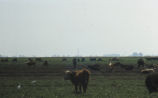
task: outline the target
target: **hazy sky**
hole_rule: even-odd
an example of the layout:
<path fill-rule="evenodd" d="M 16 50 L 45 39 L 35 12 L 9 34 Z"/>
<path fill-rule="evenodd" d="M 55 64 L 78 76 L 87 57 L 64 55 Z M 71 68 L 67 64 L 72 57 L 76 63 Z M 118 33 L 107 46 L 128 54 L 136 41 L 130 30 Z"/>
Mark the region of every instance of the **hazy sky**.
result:
<path fill-rule="evenodd" d="M 99 55 L 115 53 L 119 53 L 122 55 L 128 55 L 135 51 L 137 52 L 141 52 L 145 54 L 158 54 L 158 0 L 0 0 L 0 54 L 5 55 L 13 56 L 21 54 L 28 56 L 51 56 L 55 54 L 62 55 L 75 55 L 79 52 L 80 55 Z"/>

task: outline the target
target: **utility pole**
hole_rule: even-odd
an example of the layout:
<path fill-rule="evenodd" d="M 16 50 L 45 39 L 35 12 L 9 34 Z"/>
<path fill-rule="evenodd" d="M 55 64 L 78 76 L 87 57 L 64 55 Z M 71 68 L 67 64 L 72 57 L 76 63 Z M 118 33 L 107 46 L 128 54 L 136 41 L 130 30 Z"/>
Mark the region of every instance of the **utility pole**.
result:
<path fill-rule="evenodd" d="M 77 55 L 79 58 L 79 47 L 77 50 Z"/>

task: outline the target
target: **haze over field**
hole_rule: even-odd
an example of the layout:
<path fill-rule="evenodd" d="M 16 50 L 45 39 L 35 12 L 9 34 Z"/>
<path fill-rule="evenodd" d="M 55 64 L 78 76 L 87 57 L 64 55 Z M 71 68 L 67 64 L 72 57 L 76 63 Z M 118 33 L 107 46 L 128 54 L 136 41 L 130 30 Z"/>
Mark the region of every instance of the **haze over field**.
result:
<path fill-rule="evenodd" d="M 94 55 L 100 55 L 107 54 L 118 53 L 122 55 L 128 55 L 135 51 L 144 53 L 145 54 L 158 54 L 158 44 L 157 46 L 158 38 L 158 5 L 158 0 L 0 0 L 0 54 L 4 55 L 13 56 L 17 55 L 22 54 L 26 56 L 51 56 L 56 54 L 59 55 L 69 55 L 73 56 L 78 54 L 83 56 Z"/>

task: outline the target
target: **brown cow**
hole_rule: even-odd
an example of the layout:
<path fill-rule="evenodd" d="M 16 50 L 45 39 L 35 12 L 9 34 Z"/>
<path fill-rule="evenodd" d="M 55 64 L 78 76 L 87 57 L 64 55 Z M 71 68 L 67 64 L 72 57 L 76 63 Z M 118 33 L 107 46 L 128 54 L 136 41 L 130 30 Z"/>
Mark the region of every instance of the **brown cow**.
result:
<path fill-rule="evenodd" d="M 70 71 L 69 70 L 65 71 L 65 75 L 64 79 L 66 80 L 70 80 L 75 87 L 75 93 L 78 93 L 78 86 L 79 88 L 79 93 L 81 93 L 82 92 L 81 87 L 83 88 L 84 93 L 86 93 L 86 91 L 89 79 L 90 71 L 86 69 L 80 69 L 82 70 Z"/>

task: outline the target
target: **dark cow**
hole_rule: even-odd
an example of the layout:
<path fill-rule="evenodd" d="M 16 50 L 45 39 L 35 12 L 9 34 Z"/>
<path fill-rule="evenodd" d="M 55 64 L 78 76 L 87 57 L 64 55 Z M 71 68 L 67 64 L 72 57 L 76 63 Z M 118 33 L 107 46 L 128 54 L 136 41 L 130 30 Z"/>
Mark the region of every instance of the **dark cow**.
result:
<path fill-rule="evenodd" d="M 30 67 L 33 66 L 31 67 L 35 67 L 36 63 L 35 61 L 29 61 L 25 63 Z"/>
<path fill-rule="evenodd" d="M 145 61 L 141 58 L 137 60 L 138 68 L 142 67 L 140 66 L 144 67 L 145 62 L 143 62 Z"/>
<path fill-rule="evenodd" d="M 1 59 L 1 62 L 8 62 L 8 58 L 3 58 L 5 59 Z"/>
<path fill-rule="evenodd" d="M 144 58 L 147 60 L 158 60 L 158 57 L 146 57 L 148 58 Z"/>
<path fill-rule="evenodd" d="M 92 61 L 96 61 L 96 58 L 91 58 L 88 60 Z"/>
<path fill-rule="evenodd" d="M 62 58 L 62 61 L 67 61 L 67 59 L 66 58 Z"/>
<path fill-rule="evenodd" d="M 1 59 L 1 62 L 5 62 L 4 59 Z"/>
<path fill-rule="evenodd" d="M 35 58 L 36 61 L 42 62 L 42 58 Z"/>
<path fill-rule="evenodd" d="M 65 75 L 64 79 L 66 80 L 70 80 L 75 87 L 75 93 L 78 93 L 78 87 L 79 89 L 79 93 L 81 93 L 82 91 L 81 89 L 83 88 L 83 92 L 85 93 L 86 93 L 86 91 L 88 84 L 90 73 L 90 71 L 86 69 L 81 69 L 83 70 L 72 71 L 68 71 L 70 70 L 65 71 Z"/>
<path fill-rule="evenodd" d="M 148 68 L 155 68 L 154 64 L 152 64 L 150 65 L 145 66 Z"/>
<path fill-rule="evenodd" d="M 75 58 L 72 59 L 73 67 L 74 68 L 76 68 L 77 64 L 77 59 Z"/>
<path fill-rule="evenodd" d="M 32 58 L 28 58 L 29 61 L 33 61 Z"/>
<path fill-rule="evenodd" d="M 123 68 L 127 65 L 125 65 L 119 62 L 115 62 L 114 65 L 115 66 L 119 66 Z"/>
<path fill-rule="evenodd" d="M 115 57 L 111 58 L 112 61 L 119 61 L 119 58 Z"/>
<path fill-rule="evenodd" d="M 17 58 L 13 58 L 12 61 L 13 62 L 17 62 Z"/>
<path fill-rule="evenodd" d="M 126 65 L 123 67 L 124 69 L 129 71 L 134 69 L 134 66 L 132 65 Z"/>
<path fill-rule="evenodd" d="M 92 65 L 88 65 L 87 67 L 90 69 L 98 71 L 100 70 L 100 65 L 96 64 Z"/>
<path fill-rule="evenodd" d="M 119 62 L 112 63 L 111 60 L 109 64 L 110 69 L 111 73 L 115 67 L 117 70 L 119 68 L 124 69 L 128 71 L 130 71 L 134 69 L 134 66 L 132 65 L 126 65 Z"/>
<path fill-rule="evenodd" d="M 77 61 L 80 62 L 80 59 L 78 57 Z"/>
<path fill-rule="evenodd" d="M 81 58 L 81 62 L 84 62 L 85 60 L 85 58 Z"/>
<path fill-rule="evenodd" d="M 146 69 L 142 69 L 141 72 L 142 73 L 147 74 L 155 72 L 156 71 L 152 68 L 144 68 Z"/>
<path fill-rule="evenodd" d="M 114 68 L 114 64 L 110 61 L 108 65 L 109 67 L 109 71 L 112 72 Z"/>
<path fill-rule="evenodd" d="M 158 73 L 151 73 L 153 74 L 149 74 L 146 78 L 145 83 L 147 88 L 149 92 L 149 94 L 153 93 L 154 92 L 158 92 Z"/>
<path fill-rule="evenodd" d="M 126 65 L 124 65 L 119 62 L 114 62 L 113 64 L 110 60 L 109 65 L 111 68 L 118 67 L 122 67 L 122 68 Z"/>
<path fill-rule="evenodd" d="M 44 66 L 48 66 L 48 61 L 46 59 L 43 64 Z"/>
<path fill-rule="evenodd" d="M 97 62 L 98 61 L 103 61 L 102 58 L 98 58 Z"/>

